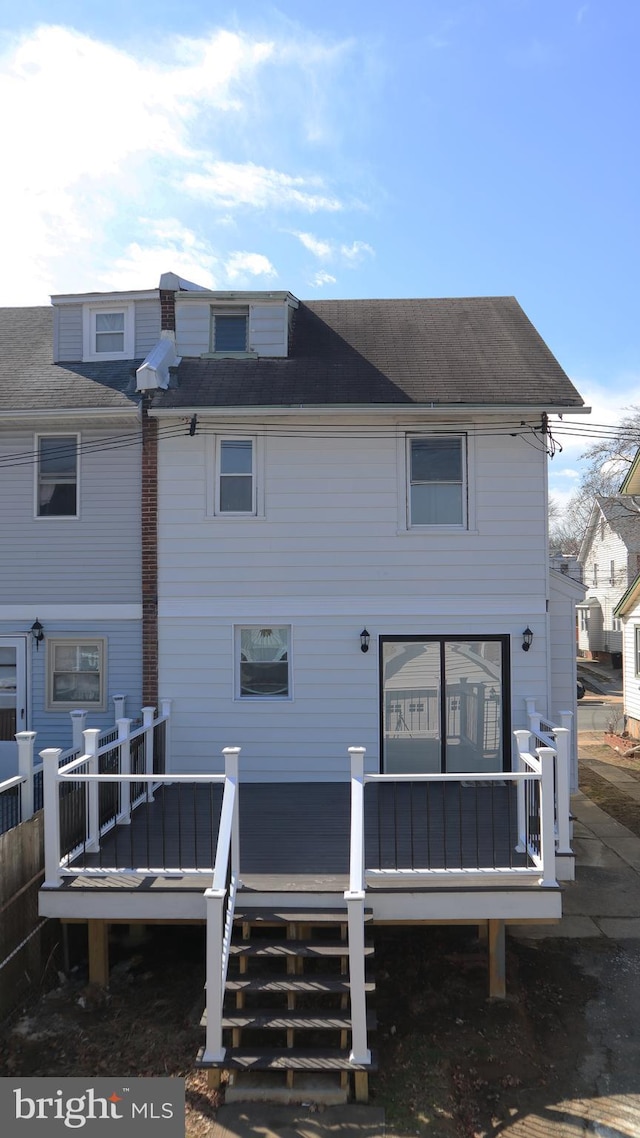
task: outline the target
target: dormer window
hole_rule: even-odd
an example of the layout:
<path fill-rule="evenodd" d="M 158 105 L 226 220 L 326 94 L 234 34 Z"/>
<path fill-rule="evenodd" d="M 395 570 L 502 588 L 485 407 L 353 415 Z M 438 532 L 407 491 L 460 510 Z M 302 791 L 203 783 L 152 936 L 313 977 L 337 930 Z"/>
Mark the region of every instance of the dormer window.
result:
<path fill-rule="evenodd" d="M 248 349 L 248 308 L 232 309 L 214 309 L 212 311 L 211 340 L 211 351 L 217 354 L 245 353 Z"/>
<path fill-rule="evenodd" d="M 135 358 L 134 341 L 134 304 L 110 305 L 102 304 L 98 306 L 86 305 L 83 310 L 83 359 L 92 361 L 130 359 Z"/>

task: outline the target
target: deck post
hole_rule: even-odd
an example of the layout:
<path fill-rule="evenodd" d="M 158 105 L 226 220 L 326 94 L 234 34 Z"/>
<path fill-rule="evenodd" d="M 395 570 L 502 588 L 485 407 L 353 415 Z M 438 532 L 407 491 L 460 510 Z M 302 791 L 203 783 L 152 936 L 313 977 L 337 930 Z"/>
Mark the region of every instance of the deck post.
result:
<path fill-rule="evenodd" d="M 223 1001 L 222 980 L 224 917 L 224 905 L 226 889 L 207 889 L 204 894 L 206 905 L 206 1037 L 203 1059 L 205 1063 L 221 1063 L 227 1050 L 222 1046 L 222 1023 Z"/>
<path fill-rule="evenodd" d="M 503 920 L 488 919 L 489 978 L 489 998 L 502 999 L 506 998 L 506 958 L 505 925 Z"/>
<path fill-rule="evenodd" d="M 231 874 L 236 877 L 238 885 L 240 885 L 240 842 L 239 819 L 239 761 L 240 747 L 225 747 L 222 752 L 225 762 L 225 777 L 235 782 L 235 790 L 231 837 Z"/>
<path fill-rule="evenodd" d="M 34 812 L 33 760 L 34 744 L 37 732 L 33 731 L 22 731 L 15 734 L 18 750 L 18 772 L 25 780 L 21 787 L 21 813 L 20 820 L 24 821 L 32 817 Z"/>
<path fill-rule="evenodd" d="M 557 854 L 572 854 L 570 838 L 570 766 L 569 749 L 570 731 L 566 726 L 555 727 L 554 731 L 556 746 L 556 844 Z"/>
<path fill-rule="evenodd" d="M 161 716 L 166 720 L 164 731 L 164 773 L 166 774 L 171 768 L 171 740 L 170 735 L 172 698 L 161 698 L 160 705 Z"/>
<path fill-rule="evenodd" d="M 554 784 L 555 752 L 553 748 L 542 747 L 535 749 L 541 764 L 540 799 L 540 839 L 543 876 L 539 881 L 539 885 L 545 887 L 557 887 L 555 859 L 555 801 Z"/>
<path fill-rule="evenodd" d="M 43 763 L 43 787 L 45 878 L 43 888 L 57 888 L 60 884 L 60 818 L 59 814 L 58 773 L 59 759 L 62 752 L 62 748 L 48 748 L 39 753 Z"/>
<path fill-rule="evenodd" d="M 371 1060 L 371 1053 L 367 1045 L 365 972 L 365 932 L 364 909 L 365 891 L 355 893 L 348 891 L 344 894 L 348 912 L 349 956 L 349 971 L 352 1047 L 349 1058 L 350 1062 L 360 1064 L 369 1064 Z"/>
<path fill-rule="evenodd" d="M 145 774 L 149 775 L 153 775 L 154 771 L 154 728 L 153 726 L 156 707 L 150 706 L 142 707 L 143 723 L 145 730 Z M 152 802 L 155 800 L 153 790 L 153 783 L 149 781 L 146 785 L 146 802 Z"/>
<path fill-rule="evenodd" d="M 517 816 L 517 827 L 518 841 L 516 847 L 516 852 L 523 852 L 526 848 L 527 838 L 525 784 L 520 778 L 517 783 L 516 794 Z M 520 754 L 529 752 L 531 740 L 531 733 L 527 730 L 517 730 L 513 732 L 516 739 L 517 753 L 515 771 L 523 772 L 524 766 Z"/>
<path fill-rule="evenodd" d="M 118 720 L 125 717 L 125 712 L 126 694 L 117 694 L 113 696 L 114 710 L 114 723 L 117 724 Z"/>
<path fill-rule="evenodd" d="M 98 919 L 89 919 L 87 923 L 88 927 L 88 961 L 89 983 L 102 987 L 107 987 L 109 978 L 108 929 L 108 922 Z"/>
<path fill-rule="evenodd" d="M 541 715 L 536 711 L 535 699 L 531 697 L 526 697 L 525 702 L 527 715 L 530 730 L 534 735 L 539 733 L 541 728 Z"/>
<path fill-rule="evenodd" d="M 86 710 L 78 709 L 70 712 L 71 723 L 72 727 L 72 749 L 82 751 L 83 747 L 83 735 L 86 725 L 87 714 Z"/>
<path fill-rule="evenodd" d="M 92 780 L 87 783 L 87 809 L 86 848 L 90 851 L 95 851 L 99 849 L 99 784 L 97 780 Z M 84 743 L 84 753 L 89 757 L 87 765 L 87 773 L 94 775 L 99 774 L 99 764 L 98 749 L 99 737 L 101 733 L 100 729 L 94 728 L 83 731 Z"/>
<path fill-rule="evenodd" d="M 119 770 L 122 775 L 131 775 L 131 760 L 130 737 L 131 719 L 121 718 L 117 720 L 119 751 Z M 125 779 L 120 785 L 120 810 L 116 820 L 118 824 L 131 824 L 131 783 Z"/>

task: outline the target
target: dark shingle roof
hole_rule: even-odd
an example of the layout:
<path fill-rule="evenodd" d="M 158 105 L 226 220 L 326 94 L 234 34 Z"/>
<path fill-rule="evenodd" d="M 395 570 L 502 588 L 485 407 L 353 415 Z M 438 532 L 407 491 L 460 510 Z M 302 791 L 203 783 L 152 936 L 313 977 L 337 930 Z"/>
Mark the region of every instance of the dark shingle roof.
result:
<path fill-rule="evenodd" d="M 185 359 L 178 370 L 179 386 L 157 397 L 156 407 L 206 407 L 374 404 L 464 404 L 554 406 L 583 406 L 582 398 L 517 302 L 512 296 L 483 298 L 302 301 L 295 315 L 289 359 L 228 360 Z"/>
<path fill-rule="evenodd" d="M 136 363 L 131 361 L 53 364 L 53 309 L 49 307 L 0 308 L 0 411 L 75 409 L 133 408 L 137 402 L 133 389 L 130 374 Z"/>
<path fill-rule="evenodd" d="M 640 552 L 640 512 L 631 495 L 620 495 L 605 497 L 598 495 L 596 500 L 606 520 L 613 530 L 625 543 L 629 551 Z"/>

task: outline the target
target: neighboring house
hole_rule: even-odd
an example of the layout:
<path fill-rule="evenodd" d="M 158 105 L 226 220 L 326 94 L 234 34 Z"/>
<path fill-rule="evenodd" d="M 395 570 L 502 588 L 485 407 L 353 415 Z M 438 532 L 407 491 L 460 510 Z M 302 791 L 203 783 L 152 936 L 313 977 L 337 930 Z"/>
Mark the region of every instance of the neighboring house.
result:
<path fill-rule="evenodd" d="M 558 919 L 562 910 L 558 879 L 573 876 L 567 791 L 575 768 L 575 605 L 582 588 L 547 562 L 547 416 L 584 407 L 580 396 L 514 298 L 299 301 L 290 293 L 188 290 L 172 274 L 161 279 L 162 338 L 135 374 L 142 399 L 143 471 L 141 539 L 145 704 L 171 700 L 144 736 L 121 729 L 121 743 L 85 758 L 69 773 L 58 774 L 56 750 L 46 759 L 47 876 L 40 903 L 42 914 L 89 921 L 91 977 L 106 978 L 109 921 L 207 922 L 207 1036 L 203 1066 L 324 1067 L 291 1046 L 308 1021 L 295 1007 L 300 960 L 334 953 L 349 961 L 349 978 L 326 980 L 326 990 L 350 998 L 350 1017 L 329 1066 L 366 1076 L 372 1062 L 367 1043 L 364 921 L 460 921 L 488 927 L 492 993 L 504 991 L 504 923 Z M 273 990 L 262 977 L 224 981 L 232 955 L 297 956 L 275 987 L 287 988 L 286 1045 L 274 1060 L 238 1050 L 241 1032 L 270 1017 L 245 1012 L 244 994 Z M 249 939 L 255 924 L 281 924 L 294 942 L 270 948 L 259 941 L 230 945 L 235 910 Z M 309 943 L 305 931 L 330 919 L 348 933 L 333 949 Z M 73 789 L 85 804 L 73 839 L 58 796 Z M 221 1013 L 225 989 L 236 997 L 236 1014 Z"/>
<path fill-rule="evenodd" d="M 611 497 L 596 496 L 578 557 L 583 569 L 583 578 L 587 593 L 577 609 L 579 654 L 590 659 L 609 660 L 617 666 L 621 666 L 622 628 L 620 619 L 613 611 L 640 568 L 640 509 L 632 493 L 622 493 Z"/>
<path fill-rule="evenodd" d="M 622 623 L 623 687 L 623 708 L 625 728 L 635 738 L 640 738 L 640 572 L 631 576 L 629 587 L 615 606 L 614 617 Z M 640 448 L 631 465 L 628 473 L 621 487 L 621 493 L 628 497 L 634 508 L 640 508 Z M 640 563 L 636 567 L 640 571 Z"/>

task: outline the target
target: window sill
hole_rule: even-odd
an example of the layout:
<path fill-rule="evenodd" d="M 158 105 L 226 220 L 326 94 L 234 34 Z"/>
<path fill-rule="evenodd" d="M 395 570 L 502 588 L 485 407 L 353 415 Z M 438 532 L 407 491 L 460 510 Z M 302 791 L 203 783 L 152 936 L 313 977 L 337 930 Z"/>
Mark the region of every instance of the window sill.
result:
<path fill-rule="evenodd" d="M 251 351 L 222 351 L 220 352 L 214 352 L 202 353 L 200 358 L 205 360 L 222 359 L 250 359 L 254 360 L 259 358 L 258 353 Z"/>
<path fill-rule="evenodd" d="M 450 526 L 424 526 L 426 527 L 398 528 L 395 533 L 400 537 L 423 538 L 434 536 L 453 536 L 458 537 L 475 536 L 479 536 L 480 531 L 476 529 L 468 529 L 464 527 Z"/>

